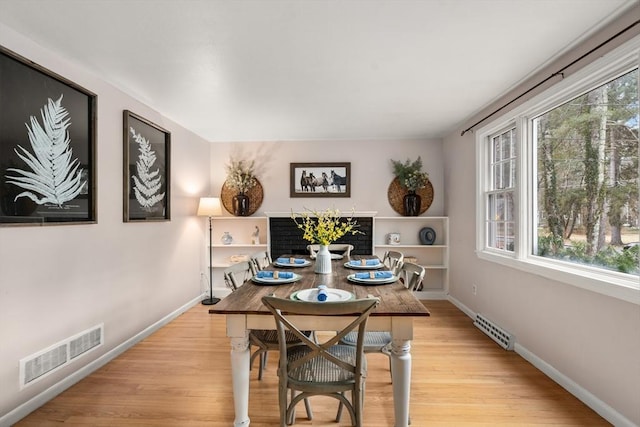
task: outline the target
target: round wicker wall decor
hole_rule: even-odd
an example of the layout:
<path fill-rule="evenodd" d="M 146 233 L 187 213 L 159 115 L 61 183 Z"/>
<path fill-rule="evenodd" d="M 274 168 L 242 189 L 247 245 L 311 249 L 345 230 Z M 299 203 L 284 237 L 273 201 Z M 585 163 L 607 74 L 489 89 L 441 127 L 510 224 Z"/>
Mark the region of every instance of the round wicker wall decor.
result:
<path fill-rule="evenodd" d="M 256 185 L 248 190 L 246 194 L 249 198 L 249 207 L 248 216 L 254 214 L 259 208 L 263 201 L 263 188 L 260 182 L 256 178 Z M 227 181 L 225 181 L 222 187 L 220 196 L 223 206 L 229 213 L 233 214 L 233 197 L 239 192 L 228 185 Z"/>
<path fill-rule="evenodd" d="M 390 184 L 388 190 L 388 200 L 394 211 L 404 216 L 404 211 L 403 202 L 404 196 L 409 192 L 400 183 L 399 178 L 396 177 Z M 432 204 L 434 192 L 431 182 L 428 180 L 425 187 L 416 191 L 416 194 L 421 196 L 420 214 L 423 214 Z"/>

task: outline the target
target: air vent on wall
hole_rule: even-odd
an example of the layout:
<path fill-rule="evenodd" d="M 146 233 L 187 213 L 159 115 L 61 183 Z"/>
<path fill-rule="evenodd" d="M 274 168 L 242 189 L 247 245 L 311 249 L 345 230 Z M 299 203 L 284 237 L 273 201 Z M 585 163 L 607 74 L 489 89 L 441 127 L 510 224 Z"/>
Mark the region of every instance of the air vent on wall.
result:
<path fill-rule="evenodd" d="M 496 325 L 488 319 L 480 314 L 477 314 L 474 324 L 477 327 L 502 347 L 507 350 L 512 350 L 514 343 L 514 339 L 513 335 L 512 335 Z"/>
<path fill-rule="evenodd" d="M 42 378 L 69 363 L 74 359 L 103 344 L 103 324 L 96 326 L 55 344 L 47 348 L 20 360 L 20 382 L 21 388 L 26 386 Z"/>

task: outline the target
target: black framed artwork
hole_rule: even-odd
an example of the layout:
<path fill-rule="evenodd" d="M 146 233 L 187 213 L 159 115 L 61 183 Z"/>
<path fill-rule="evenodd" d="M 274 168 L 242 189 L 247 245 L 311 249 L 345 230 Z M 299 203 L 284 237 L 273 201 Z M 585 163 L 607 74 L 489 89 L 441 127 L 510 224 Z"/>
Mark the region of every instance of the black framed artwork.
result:
<path fill-rule="evenodd" d="M 351 193 L 351 164 L 338 162 L 321 162 L 317 163 L 290 163 L 290 197 L 350 197 Z"/>
<path fill-rule="evenodd" d="M 124 109 L 123 116 L 123 138 L 124 144 L 123 151 L 124 155 L 123 170 L 123 218 L 124 222 L 157 221 L 163 221 L 170 220 L 170 132 L 130 111 Z"/>
<path fill-rule="evenodd" d="M 0 46 L 0 225 L 54 225 L 74 223 L 96 223 L 96 185 L 95 160 L 97 95 L 39 65 L 5 48 Z"/>

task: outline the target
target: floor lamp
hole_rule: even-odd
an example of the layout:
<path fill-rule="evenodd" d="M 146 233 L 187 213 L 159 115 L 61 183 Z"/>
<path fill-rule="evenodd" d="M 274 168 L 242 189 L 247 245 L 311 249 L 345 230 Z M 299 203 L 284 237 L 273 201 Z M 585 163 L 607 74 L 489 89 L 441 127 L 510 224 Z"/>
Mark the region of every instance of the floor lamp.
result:
<path fill-rule="evenodd" d="M 212 305 L 217 303 L 221 300 L 213 296 L 212 288 L 213 282 L 212 259 L 212 217 L 222 215 L 220 199 L 216 197 L 201 197 L 199 203 L 197 212 L 197 216 L 207 216 L 209 219 L 209 291 L 209 297 L 200 302 L 204 305 Z"/>

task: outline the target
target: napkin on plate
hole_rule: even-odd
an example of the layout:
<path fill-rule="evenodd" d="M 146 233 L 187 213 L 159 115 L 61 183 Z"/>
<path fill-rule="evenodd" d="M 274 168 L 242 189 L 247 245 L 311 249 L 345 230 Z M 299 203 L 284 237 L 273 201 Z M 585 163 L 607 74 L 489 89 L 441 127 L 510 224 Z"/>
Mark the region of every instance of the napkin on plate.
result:
<path fill-rule="evenodd" d="M 286 272 L 270 271 L 262 270 L 264 271 L 259 271 L 256 275 L 257 278 L 283 279 L 289 279 L 294 277 L 293 273 L 291 272 Z"/>
<path fill-rule="evenodd" d="M 361 260 L 353 260 L 349 261 L 349 264 L 353 266 L 375 266 L 380 264 L 380 260 L 378 259 L 363 259 Z"/>
<path fill-rule="evenodd" d="M 326 285 L 319 285 L 317 289 L 318 289 L 317 296 L 317 300 L 321 302 L 322 302 L 326 301 L 328 297 L 327 293 L 327 289 Z"/>
<path fill-rule="evenodd" d="M 305 262 L 305 260 L 300 258 L 288 258 L 280 257 L 282 258 L 277 258 L 277 260 L 276 261 L 281 264 L 304 264 Z"/>
<path fill-rule="evenodd" d="M 394 274 L 390 271 L 374 271 L 376 272 L 370 271 L 372 272 L 361 273 L 357 273 L 355 274 L 355 278 L 360 279 L 381 279 L 392 278 Z"/>

